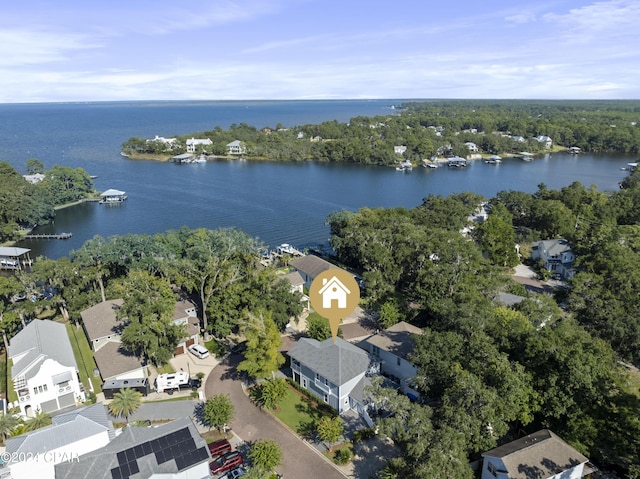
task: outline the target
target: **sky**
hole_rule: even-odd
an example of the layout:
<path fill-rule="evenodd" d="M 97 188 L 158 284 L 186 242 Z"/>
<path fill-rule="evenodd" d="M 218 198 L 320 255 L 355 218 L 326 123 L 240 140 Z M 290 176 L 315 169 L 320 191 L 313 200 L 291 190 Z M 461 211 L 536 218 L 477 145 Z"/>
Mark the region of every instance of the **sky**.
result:
<path fill-rule="evenodd" d="M 334 99 L 417 99 L 421 98 L 528 99 L 640 99 L 640 0 L 439 0 L 168 0 L 48 1 L 24 0 L 4 3 L 0 17 L 0 103 L 155 100 Z"/>

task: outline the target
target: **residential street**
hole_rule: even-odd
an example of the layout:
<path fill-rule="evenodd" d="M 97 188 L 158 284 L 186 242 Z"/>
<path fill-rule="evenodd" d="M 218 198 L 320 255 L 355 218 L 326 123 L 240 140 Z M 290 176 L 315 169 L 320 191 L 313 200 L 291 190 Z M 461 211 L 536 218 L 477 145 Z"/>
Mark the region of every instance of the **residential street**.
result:
<path fill-rule="evenodd" d="M 325 460 L 311 447 L 296 436 L 267 413 L 256 407 L 244 393 L 241 382 L 237 377 L 235 368 L 242 357 L 236 354 L 229 356 L 210 373 L 205 386 L 206 398 L 218 394 L 228 394 L 235 408 L 234 420 L 231 425 L 234 432 L 247 443 L 260 439 L 268 439 L 276 441 L 280 446 L 283 452 L 283 464 L 276 469 L 287 479 L 297 479 L 319 477 L 326 479 L 340 479 L 347 477 Z"/>

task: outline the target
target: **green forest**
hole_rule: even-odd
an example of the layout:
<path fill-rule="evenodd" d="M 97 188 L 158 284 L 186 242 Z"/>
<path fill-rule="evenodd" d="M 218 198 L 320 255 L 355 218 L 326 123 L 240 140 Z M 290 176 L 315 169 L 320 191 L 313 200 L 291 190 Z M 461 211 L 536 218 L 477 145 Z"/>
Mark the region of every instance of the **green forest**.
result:
<path fill-rule="evenodd" d="M 638 153 L 640 142 L 640 101 L 491 101 L 451 100 L 443 101 L 406 103 L 384 115 L 372 117 L 354 117 L 347 123 L 332 121 L 286 128 L 279 124 L 257 128 L 246 123 L 234 124 L 225 130 L 218 126 L 210 130 L 177 137 L 175 142 L 170 145 L 161 141 L 132 137 L 122 145 L 123 152 L 134 158 L 141 156 L 165 159 L 186 152 L 186 140 L 193 137 L 211 139 L 212 146 L 198 145 L 196 153 L 227 156 L 226 144 L 236 140 L 241 141 L 246 150 L 245 158 L 281 161 L 324 161 L 382 165 L 392 165 L 403 159 L 418 163 L 433 156 L 454 155 L 465 157 L 470 153 L 466 142 L 476 143 L 481 153 L 509 155 L 524 151 L 539 153 L 546 151 L 546 145 L 535 138 L 547 136 L 553 141 L 552 150 L 577 147 L 586 152 L 609 152 Z M 394 152 L 394 146 L 406 146 L 406 151 L 400 156 Z"/>

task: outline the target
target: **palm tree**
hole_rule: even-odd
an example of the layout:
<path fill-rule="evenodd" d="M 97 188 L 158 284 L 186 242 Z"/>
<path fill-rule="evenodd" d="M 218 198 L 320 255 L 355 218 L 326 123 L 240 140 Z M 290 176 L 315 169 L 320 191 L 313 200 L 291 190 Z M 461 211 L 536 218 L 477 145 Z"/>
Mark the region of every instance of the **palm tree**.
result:
<path fill-rule="evenodd" d="M 114 394 L 113 400 L 109 405 L 109 410 L 115 417 L 123 416 L 128 425 L 128 418 L 137 410 L 141 403 L 142 394 L 135 390 L 130 388 L 125 388 Z"/>
<path fill-rule="evenodd" d="M 19 423 L 17 417 L 12 414 L 0 414 L 0 435 L 3 444 L 8 436 L 10 436 L 13 431 Z"/>
<path fill-rule="evenodd" d="M 35 416 L 27 420 L 25 424 L 27 431 L 33 431 L 49 425 L 52 423 L 51 417 L 48 413 L 41 411 L 43 410 L 38 410 Z"/>

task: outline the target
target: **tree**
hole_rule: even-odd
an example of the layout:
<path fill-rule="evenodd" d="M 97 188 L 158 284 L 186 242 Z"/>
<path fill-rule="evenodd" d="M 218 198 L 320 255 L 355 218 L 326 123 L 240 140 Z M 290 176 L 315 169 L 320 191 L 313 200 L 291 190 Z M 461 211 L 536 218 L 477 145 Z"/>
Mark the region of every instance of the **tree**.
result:
<path fill-rule="evenodd" d="M 280 402 L 286 395 L 288 387 L 285 378 L 269 378 L 262 383 L 258 388 L 257 400 L 260 405 L 269 409 L 275 409 Z"/>
<path fill-rule="evenodd" d="M 42 428 L 51 424 L 52 422 L 51 416 L 47 413 L 41 410 L 38 410 L 35 415 L 26 421 L 25 426 L 26 431 L 33 431 Z"/>
<path fill-rule="evenodd" d="M 396 301 L 387 301 L 381 306 L 380 311 L 379 322 L 383 328 L 388 328 L 396 324 L 400 321 L 400 315 Z"/>
<path fill-rule="evenodd" d="M 318 420 L 316 424 L 316 430 L 319 437 L 324 441 L 330 444 L 335 443 L 339 439 L 343 432 L 344 426 L 342 419 L 338 416 L 324 416 Z"/>
<path fill-rule="evenodd" d="M 515 246 L 515 233 L 513 228 L 511 215 L 503 205 L 499 203 L 492 208 L 489 217 L 476 228 L 475 235 L 480 246 L 487 254 L 490 261 L 494 264 L 504 267 L 511 267 L 517 265 L 519 260 Z"/>
<path fill-rule="evenodd" d="M 114 394 L 113 400 L 111 402 L 108 407 L 111 414 L 117 417 L 123 416 L 127 424 L 130 416 L 138 409 L 141 403 L 141 393 L 131 388 L 125 388 Z"/>
<path fill-rule="evenodd" d="M 228 395 L 224 394 L 219 394 L 208 399 L 204 404 L 202 412 L 202 422 L 210 428 L 214 427 L 220 431 L 229 423 L 232 421 L 234 414 L 234 408 Z"/>
<path fill-rule="evenodd" d="M 250 315 L 247 321 L 243 326 L 242 331 L 246 339 L 246 349 L 244 353 L 244 360 L 239 364 L 237 370 L 246 372 L 250 376 L 257 379 L 266 378 L 272 373 L 276 371 L 284 364 L 285 360 L 283 356 L 279 351 L 282 341 L 280 334 L 276 325 L 272 319 L 270 313 L 260 313 L 256 316 Z"/>
<path fill-rule="evenodd" d="M 2 439 L 2 444 L 4 444 L 6 438 L 10 436 L 13 431 L 19 424 L 18 418 L 14 415 L 9 413 L 2 413 L 0 416 L 0 436 Z"/>
<path fill-rule="evenodd" d="M 26 165 L 27 173 L 31 175 L 41 173 L 43 173 L 45 168 L 43 162 L 40 160 L 36 158 L 31 158 L 26 161 Z"/>
<path fill-rule="evenodd" d="M 259 439 L 251 447 L 251 449 L 248 455 L 251 460 L 254 467 L 257 467 L 270 472 L 281 463 L 283 455 L 280 447 L 277 442 L 265 439 Z"/>
<path fill-rule="evenodd" d="M 308 336 L 320 342 L 332 337 L 332 335 L 329 321 L 316 313 L 312 313 L 307 318 L 306 332 Z M 342 332 L 340 327 L 338 330 L 338 336 L 342 338 Z"/>

